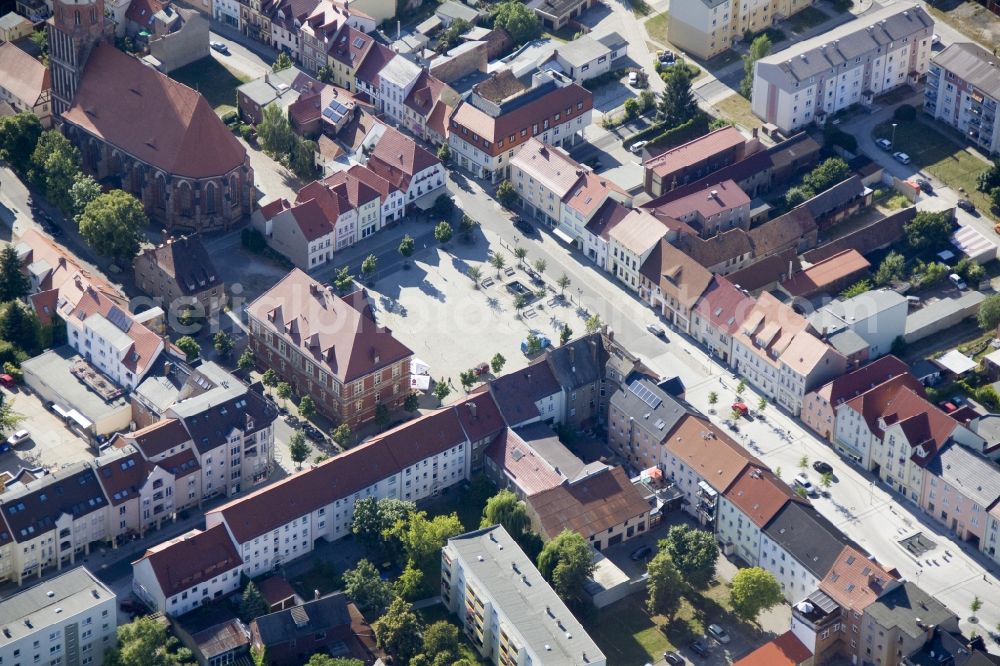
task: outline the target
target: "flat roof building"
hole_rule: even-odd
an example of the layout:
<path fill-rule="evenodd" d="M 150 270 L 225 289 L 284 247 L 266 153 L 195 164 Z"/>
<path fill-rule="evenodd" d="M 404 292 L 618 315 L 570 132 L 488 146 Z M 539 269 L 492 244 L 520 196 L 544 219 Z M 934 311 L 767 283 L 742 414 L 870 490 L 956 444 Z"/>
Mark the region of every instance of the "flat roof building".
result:
<path fill-rule="evenodd" d="M 972 145 L 988 153 L 1000 153 L 1000 124 L 997 120 L 997 108 L 1000 102 L 1000 64 L 997 57 L 976 44 L 962 42 L 952 44 L 932 58 L 925 86 L 924 110 L 935 118 L 957 129 Z"/>

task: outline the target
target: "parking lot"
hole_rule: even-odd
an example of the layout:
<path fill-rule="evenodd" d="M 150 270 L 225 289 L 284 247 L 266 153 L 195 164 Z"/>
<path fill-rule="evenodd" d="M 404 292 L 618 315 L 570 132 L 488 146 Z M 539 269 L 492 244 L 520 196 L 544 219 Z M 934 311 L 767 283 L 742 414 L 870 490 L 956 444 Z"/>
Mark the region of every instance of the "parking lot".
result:
<path fill-rule="evenodd" d="M 86 441 L 69 428 L 61 419 L 47 410 L 38 396 L 21 387 L 13 391 L 3 388 L 3 397 L 6 404 L 12 404 L 13 410 L 26 418 L 18 429 L 25 428 L 31 433 L 31 440 L 18 446 L 13 450 L 0 456 L 0 472 L 15 472 L 22 467 L 34 467 L 41 466 L 52 468 L 71 463 L 85 461 L 93 459 L 93 452 Z"/>

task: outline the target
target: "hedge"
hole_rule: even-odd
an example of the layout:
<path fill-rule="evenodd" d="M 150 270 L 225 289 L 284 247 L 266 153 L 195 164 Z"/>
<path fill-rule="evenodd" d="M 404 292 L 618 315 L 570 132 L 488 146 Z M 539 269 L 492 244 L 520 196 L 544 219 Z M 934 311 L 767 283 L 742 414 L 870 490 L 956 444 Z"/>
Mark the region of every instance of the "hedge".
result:
<path fill-rule="evenodd" d="M 656 124 L 630 137 L 623 142 L 624 148 L 629 148 L 635 143 L 641 140 L 646 140 L 661 150 L 667 150 L 702 136 L 709 131 L 709 119 L 705 114 L 700 112 L 694 118 L 678 126 L 665 130 L 662 124 Z"/>

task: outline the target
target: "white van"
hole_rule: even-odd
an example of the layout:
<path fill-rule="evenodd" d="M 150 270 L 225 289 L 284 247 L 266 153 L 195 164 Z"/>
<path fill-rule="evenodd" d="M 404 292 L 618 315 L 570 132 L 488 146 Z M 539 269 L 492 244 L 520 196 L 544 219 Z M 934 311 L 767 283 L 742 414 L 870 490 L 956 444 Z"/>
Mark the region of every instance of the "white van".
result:
<path fill-rule="evenodd" d="M 949 280 L 957 289 L 961 290 L 965 290 L 967 287 L 967 285 L 961 277 L 957 273 L 953 273 L 949 275 Z"/>

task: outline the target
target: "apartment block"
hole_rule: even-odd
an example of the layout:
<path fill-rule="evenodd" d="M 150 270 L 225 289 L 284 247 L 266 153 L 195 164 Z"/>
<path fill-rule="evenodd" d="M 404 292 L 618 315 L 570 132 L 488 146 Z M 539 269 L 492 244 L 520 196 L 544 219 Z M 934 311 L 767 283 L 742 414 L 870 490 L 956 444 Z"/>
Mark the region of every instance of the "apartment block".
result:
<path fill-rule="evenodd" d="M 814 4 L 811 0 L 702 0 L 688 0 L 684 2 L 672 3 L 669 8 L 668 40 L 675 46 L 700 58 L 708 59 L 733 47 L 743 38 L 745 32 L 759 32 Z"/>
<path fill-rule="evenodd" d="M 518 664 L 578 664 L 590 666 L 606 666 L 607 659 L 534 565 L 502 526 L 496 525 L 451 538 L 442 550 L 442 572 L 441 595 L 446 607 L 458 616 L 461 626 L 482 657 L 500 666 L 514 666 Z"/>
<path fill-rule="evenodd" d="M 34 664 L 42 666 L 101 666 L 105 652 L 117 646 L 117 610 L 116 595 L 85 567 L 81 566 L 6 598 L 0 606 L 0 662 L 7 664 Z"/>
<path fill-rule="evenodd" d="M 730 486 L 721 494 L 718 518 L 716 525 L 716 537 L 725 553 L 736 555 L 750 566 L 759 566 L 761 559 L 761 545 L 765 528 L 783 507 L 790 502 L 809 503 L 793 492 L 790 486 L 777 477 L 768 468 L 755 464 L 748 464 Z"/>
<path fill-rule="evenodd" d="M 997 120 L 998 105 L 1000 101 L 1000 63 L 995 55 L 973 43 L 954 43 L 932 57 L 925 85 L 924 111 L 959 131 L 969 143 L 988 154 L 1000 153 L 1000 124 Z"/>
<path fill-rule="evenodd" d="M 902 85 L 913 85 L 928 71 L 934 22 L 923 8 L 911 3 L 899 2 L 874 11 L 816 37 L 802 41 L 757 61 L 755 66 L 751 106 L 755 115 L 787 135 L 812 123 L 824 124 L 828 117 L 852 105 L 871 106 L 877 97 Z"/>

